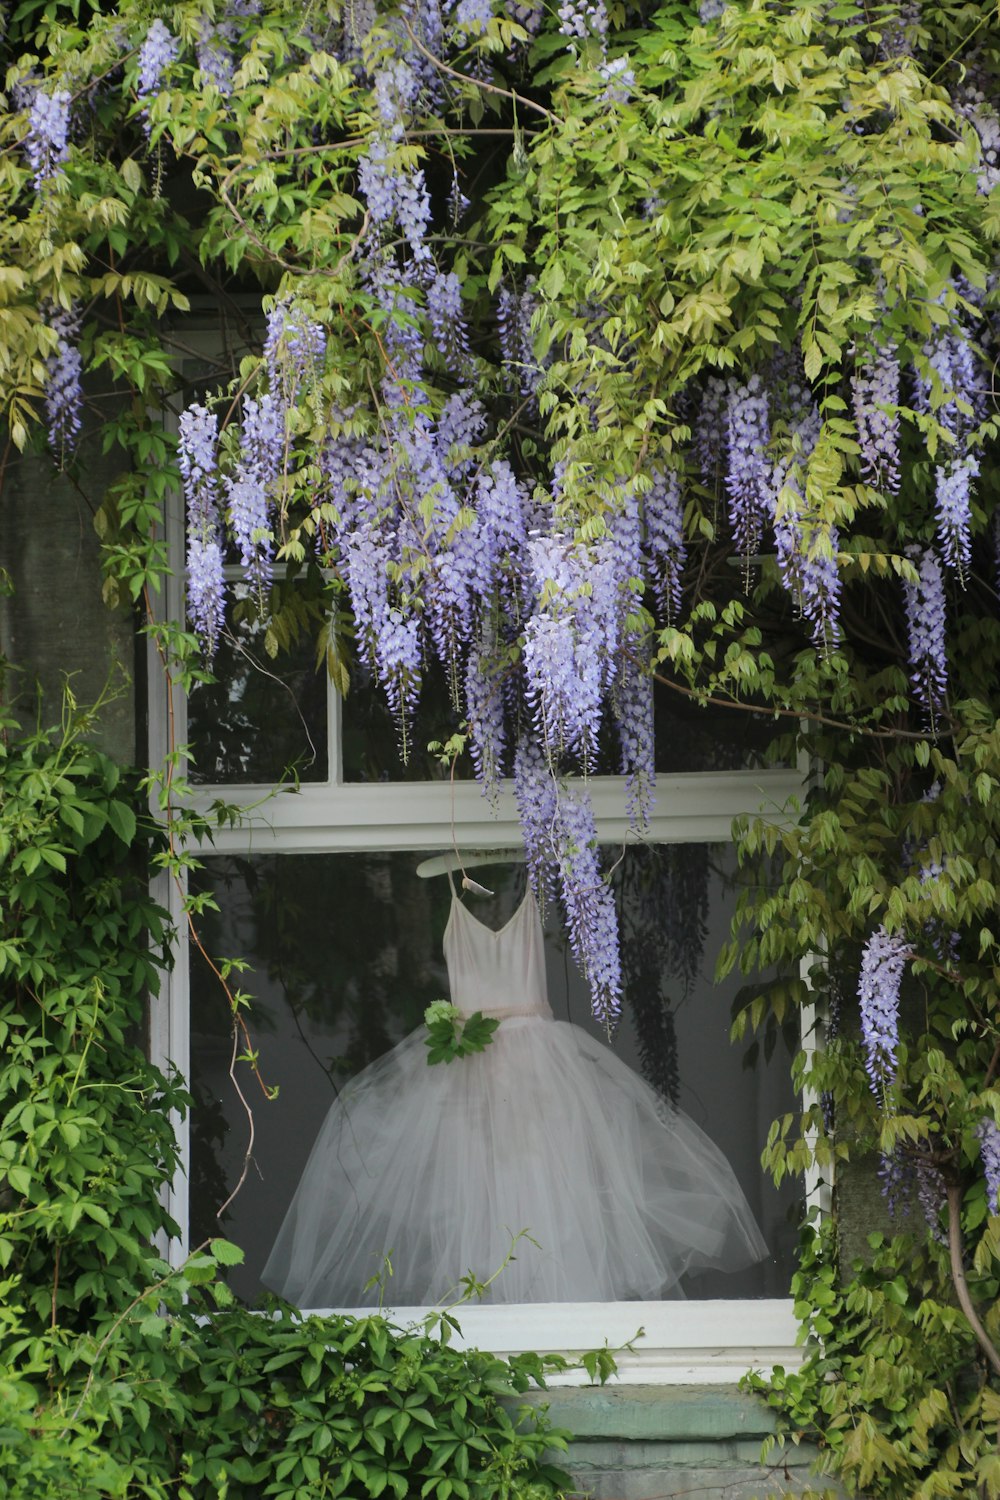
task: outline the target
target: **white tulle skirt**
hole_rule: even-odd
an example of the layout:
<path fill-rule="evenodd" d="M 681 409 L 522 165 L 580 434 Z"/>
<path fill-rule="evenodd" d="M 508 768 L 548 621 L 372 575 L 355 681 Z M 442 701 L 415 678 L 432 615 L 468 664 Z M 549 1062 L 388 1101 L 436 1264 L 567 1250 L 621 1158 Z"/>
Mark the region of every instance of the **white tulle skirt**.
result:
<path fill-rule="evenodd" d="M 328 1112 L 263 1273 L 263 1282 L 301 1308 L 376 1306 L 380 1293 L 368 1285 L 389 1261 L 393 1273 L 384 1279 L 386 1305 L 431 1305 L 450 1299 L 469 1270 L 484 1281 L 501 1265 L 516 1233 L 529 1232 L 487 1294 L 495 1302 L 657 1299 L 683 1296 L 678 1280 L 689 1270 L 736 1270 L 765 1256 L 766 1246 L 729 1163 L 711 1140 L 683 1113 L 665 1111 L 654 1091 L 604 1044 L 573 1024 L 535 1016 L 506 1018 L 483 1053 L 429 1066 L 422 1026 L 350 1082 Z"/>

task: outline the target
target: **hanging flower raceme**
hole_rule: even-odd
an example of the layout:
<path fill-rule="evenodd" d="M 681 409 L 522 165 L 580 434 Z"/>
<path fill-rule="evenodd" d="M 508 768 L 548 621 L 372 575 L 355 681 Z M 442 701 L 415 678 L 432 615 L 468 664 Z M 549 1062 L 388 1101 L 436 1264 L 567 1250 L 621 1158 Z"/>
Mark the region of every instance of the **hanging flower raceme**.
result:
<path fill-rule="evenodd" d="M 617 917 L 612 889 L 602 876 L 596 826 L 588 792 L 578 784 L 559 791 L 556 804 L 556 835 L 561 893 L 574 957 L 590 987 L 594 1017 L 610 1031 L 621 1013 L 621 975 Z"/>
<path fill-rule="evenodd" d="M 527 546 L 535 596 L 535 609 L 526 626 L 523 658 L 526 680 L 526 695 L 539 741 L 550 764 L 556 764 L 564 754 L 576 754 L 586 767 L 596 754 L 604 684 L 608 621 L 616 616 L 618 602 L 606 549 L 587 548 L 558 536 L 535 536 Z"/>
<path fill-rule="evenodd" d="M 923 350 L 927 368 L 916 372 L 916 402 L 918 409 L 934 416 L 948 437 L 939 444 L 935 477 L 936 517 L 942 559 L 964 585 L 971 558 L 971 509 L 973 481 L 979 474 L 979 458 L 968 440 L 982 416 L 981 378 L 967 329 L 956 319 L 950 328 L 939 330 Z"/>
<path fill-rule="evenodd" d="M 538 304 L 535 292 L 535 279 L 529 276 L 520 292 L 505 287 L 500 290 L 497 306 L 497 322 L 501 353 L 501 372 L 509 388 L 517 389 L 524 398 L 533 404 L 544 372 L 535 355 L 532 322 Z"/>
<path fill-rule="evenodd" d="M 647 575 L 651 581 L 656 599 L 668 622 L 672 621 L 681 604 L 681 580 L 687 552 L 683 531 L 683 501 L 679 475 L 674 469 L 655 469 L 652 473 L 650 486 L 643 496 L 643 518 L 645 530 L 645 552 Z"/>
<path fill-rule="evenodd" d="M 863 953 L 858 990 L 862 1035 L 868 1076 L 873 1091 L 880 1100 L 895 1080 L 897 1066 L 900 986 L 910 951 L 904 937 L 898 933 L 888 933 L 883 924 L 868 940 Z"/>
<path fill-rule="evenodd" d="M 626 805 L 631 827 L 641 830 L 647 826 L 654 798 L 655 770 L 654 713 L 653 679 L 640 663 L 637 649 L 625 654 L 612 697 L 619 740 L 622 772 L 626 778 Z"/>
<path fill-rule="evenodd" d="M 64 463 L 75 446 L 82 424 L 83 397 L 82 386 L 82 361 L 77 344 L 79 332 L 79 316 L 75 307 L 48 309 L 47 324 L 57 337 L 57 349 L 47 357 L 45 395 L 49 447 L 60 463 Z"/>
<path fill-rule="evenodd" d="M 528 735 L 523 735 L 517 744 L 514 763 L 514 785 L 529 879 L 540 908 L 544 910 L 546 900 L 553 895 L 553 875 L 557 858 L 558 810 L 557 783 L 537 742 Z"/>
<path fill-rule="evenodd" d="M 144 131 L 148 137 L 151 128 L 148 116 L 148 104 L 160 91 L 164 75 L 177 59 L 180 52 L 180 44 L 160 18 L 156 18 L 151 24 L 139 49 L 136 93 L 144 107 L 142 111 Z"/>
<path fill-rule="evenodd" d="M 502 774 L 506 739 L 505 707 L 502 683 L 494 665 L 495 654 L 486 641 L 480 640 L 475 643 L 468 653 L 465 680 L 465 713 L 469 734 L 469 746 L 477 776 L 484 794 L 495 809 L 499 800 L 499 779 Z"/>
<path fill-rule="evenodd" d="M 303 309 L 284 300 L 279 300 L 268 315 L 263 359 L 267 370 L 270 391 L 275 402 L 288 407 L 293 405 L 300 391 L 309 389 L 321 376 L 326 353 L 326 333 L 322 325 L 310 318 Z"/>
<path fill-rule="evenodd" d="M 911 676 L 915 696 L 926 708 L 932 720 L 944 705 L 947 690 L 946 605 L 942 568 L 933 549 L 914 546 L 908 549 L 908 554 L 918 573 L 917 583 L 904 582 L 904 599 L 906 608 Z"/>
<path fill-rule="evenodd" d="M 234 475 L 226 480 L 226 488 L 230 530 L 240 552 L 241 562 L 248 582 L 260 593 L 271 578 L 274 535 L 269 510 L 273 488 L 284 465 L 286 436 L 284 416 L 274 397 L 268 391 L 258 401 L 248 397 L 244 403 L 240 457 Z"/>
<path fill-rule="evenodd" d="M 25 149 L 34 177 L 35 188 L 40 191 L 62 174 L 64 165 L 69 157 L 69 133 L 71 97 L 68 91 L 59 89 L 49 92 L 39 87 L 34 93 L 29 109 L 28 130 L 25 140 Z"/>
<path fill-rule="evenodd" d="M 986 1117 L 980 1122 L 976 1132 L 980 1142 L 980 1151 L 986 1182 L 987 1205 L 990 1213 L 996 1216 L 1000 1211 L 1000 1127 L 993 1118 Z"/>
<path fill-rule="evenodd" d="M 224 582 L 221 519 L 219 514 L 217 453 L 218 431 L 217 417 L 195 403 L 182 414 L 179 426 L 179 461 L 187 509 L 187 609 L 189 617 L 200 637 L 207 658 L 211 661 L 224 621 Z"/>
<path fill-rule="evenodd" d="M 727 381 L 717 376 L 709 376 L 699 396 L 694 417 L 693 451 L 698 471 L 703 484 L 712 490 L 716 489 L 720 472 L 724 470 L 728 443 L 728 412 L 730 392 Z"/>
<path fill-rule="evenodd" d="M 789 386 L 789 398 L 795 412 L 791 427 L 791 449 L 776 463 L 771 480 L 775 503 L 773 522 L 779 569 L 785 587 L 812 628 L 814 641 L 822 651 L 829 651 L 841 637 L 839 619 L 841 584 L 837 563 L 839 539 L 836 527 L 809 512 L 805 495 L 805 472 L 822 430 L 820 412 L 808 392 L 793 384 Z"/>
<path fill-rule="evenodd" d="M 852 394 L 863 478 L 875 487 L 896 495 L 900 487 L 899 426 L 898 412 L 900 375 L 895 344 L 888 342 L 869 351 L 856 369 L 852 379 Z"/>
<path fill-rule="evenodd" d="M 746 560 L 759 550 L 764 520 L 770 517 L 773 511 L 770 463 L 767 454 L 770 437 L 770 428 L 768 396 L 760 375 L 754 373 L 745 384 L 736 386 L 730 391 L 727 408 L 727 433 L 728 471 L 726 479 L 732 535 L 741 556 Z"/>

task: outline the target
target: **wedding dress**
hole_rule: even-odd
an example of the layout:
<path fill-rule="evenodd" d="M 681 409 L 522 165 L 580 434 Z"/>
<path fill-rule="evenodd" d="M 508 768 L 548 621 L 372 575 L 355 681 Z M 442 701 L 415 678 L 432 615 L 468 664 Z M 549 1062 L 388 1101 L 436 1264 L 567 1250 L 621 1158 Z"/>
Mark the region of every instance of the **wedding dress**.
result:
<path fill-rule="evenodd" d="M 656 1093 L 606 1046 L 579 1026 L 554 1019 L 547 1000 L 542 928 L 530 889 L 509 922 L 494 932 L 460 902 L 454 891 L 443 944 L 454 1005 L 465 1015 L 478 1011 L 501 1019 L 485 1051 L 430 1066 L 421 1026 L 347 1084 L 328 1112 L 261 1277 L 265 1284 L 302 1308 L 373 1306 L 379 1302 L 379 1288 L 368 1285 L 388 1257 L 393 1273 L 383 1278 L 387 1306 L 432 1305 L 452 1296 L 466 1271 L 484 1280 L 501 1264 L 519 1230 L 529 1232 L 489 1291 L 490 1300 L 503 1302 L 594 1301 L 683 1297 L 679 1282 L 686 1271 L 741 1268 L 767 1255 L 766 1245 L 726 1157 L 683 1112 L 666 1110 Z"/>

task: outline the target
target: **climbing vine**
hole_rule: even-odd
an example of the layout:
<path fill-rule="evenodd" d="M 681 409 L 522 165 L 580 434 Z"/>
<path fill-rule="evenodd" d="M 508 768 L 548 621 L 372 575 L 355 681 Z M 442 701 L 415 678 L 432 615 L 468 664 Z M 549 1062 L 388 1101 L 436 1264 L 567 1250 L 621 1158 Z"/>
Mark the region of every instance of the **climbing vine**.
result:
<path fill-rule="evenodd" d="M 644 4 L 465 0 L 377 4 L 93 5 L 23 2 L 7 23 L 0 162 L 6 207 L 0 225 L 0 400 L 8 429 L 4 472 L 43 447 L 89 498 L 101 540 L 108 602 L 134 601 L 169 670 L 191 685 L 241 616 L 258 618 L 273 656 L 309 631 L 340 692 L 371 678 L 385 695 L 407 757 L 420 695 L 434 676 L 446 684 L 441 741 L 459 733 L 489 796 L 512 776 L 535 889 L 557 894 L 599 1018 L 614 1027 L 622 988 L 619 930 L 586 787 L 595 770 L 620 771 L 639 834 L 655 795 L 653 694 L 771 716 L 782 729 L 773 753 L 811 766 L 802 805 L 737 830 L 748 879 L 727 966 L 773 966 L 802 978 L 761 988 L 737 1024 L 770 1030 L 807 1005 L 826 1041 L 795 1063 L 806 1106 L 775 1125 L 766 1156 L 776 1175 L 873 1155 L 903 1227 L 817 1335 L 839 1341 L 861 1436 L 827 1449 L 847 1481 L 878 1495 L 948 1494 L 953 1475 L 1000 1494 L 986 1436 L 998 1380 L 999 956 L 996 917 L 998 705 L 996 304 L 998 8 L 955 0 L 807 0 Z M 187 620 L 163 620 L 164 506 L 172 486 L 186 497 Z M 878 1427 L 884 1356 L 893 1349 L 897 1394 L 927 1452 L 890 1456 Z M 929 1412 L 931 1370 L 912 1344 L 938 1318 L 954 1340 L 955 1398 Z M 790 1420 L 837 1398 L 820 1350 L 799 1381 L 772 1390 Z M 170 866 L 183 867 L 174 761 L 161 780 Z M 801 1288 L 839 1288 L 827 1235 L 805 1260 Z M 892 1295 L 861 1295 L 906 1263 L 915 1316 L 899 1321 Z M 106 491 L 89 494 L 87 456 L 101 449 L 121 464 Z M 49 1259 L 28 1277 L 36 1303 L 58 1306 Z M 219 355 L 194 357 L 189 328 L 212 322 Z M 29 1184 L 16 1165 L 7 1185 L 19 1215 Z"/>

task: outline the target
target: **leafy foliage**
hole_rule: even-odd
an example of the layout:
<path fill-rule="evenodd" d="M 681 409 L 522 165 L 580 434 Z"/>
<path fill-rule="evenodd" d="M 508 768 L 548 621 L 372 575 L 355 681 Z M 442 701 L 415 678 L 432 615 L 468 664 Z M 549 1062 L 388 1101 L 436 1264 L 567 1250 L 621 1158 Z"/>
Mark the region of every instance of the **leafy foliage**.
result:
<path fill-rule="evenodd" d="M 788 729 L 775 753 L 811 767 L 801 807 L 744 823 L 736 833 L 749 880 L 725 967 L 773 965 L 802 979 L 760 988 L 738 1023 L 772 1032 L 800 1009 L 826 1044 L 796 1059 L 806 1106 L 774 1126 L 766 1157 L 776 1176 L 876 1152 L 897 1198 L 918 1197 L 927 1213 L 843 1286 L 827 1240 L 807 1243 L 798 1299 L 826 1349 L 771 1391 L 797 1431 L 830 1425 L 829 1462 L 857 1488 L 883 1497 L 1000 1490 L 987 1445 L 1000 1376 L 995 1308 L 998 1221 L 987 1202 L 983 1152 L 1000 1122 L 1000 938 L 996 922 L 1000 645 L 997 605 L 996 357 L 1000 12 L 992 3 L 832 0 L 542 8 L 246 4 L 223 17 L 193 4 L 117 9 L 25 0 L 11 19 L 0 140 L 0 399 L 14 454 L 46 443 L 86 490 L 91 445 L 119 456 L 122 474 L 94 502 L 110 601 L 139 600 L 168 668 L 188 684 L 206 670 L 196 637 L 155 613 L 166 564 L 163 506 L 179 479 L 167 411 L 205 414 L 184 426 L 195 622 L 208 642 L 220 628 L 226 546 L 235 546 L 271 653 L 317 624 L 320 655 L 343 692 L 365 668 L 385 687 L 405 747 L 427 660 L 441 659 L 454 705 L 440 738 L 465 733 L 487 787 L 516 762 L 532 872 L 558 868 L 580 957 L 609 1016 L 617 1003 L 616 944 L 584 792 L 565 793 L 564 775 L 593 769 L 602 717 L 615 721 L 637 821 L 649 800 L 651 674 L 668 695 L 771 715 Z M 53 1022 L 23 1035 L 6 1177 L 32 1233 L 5 1252 L 26 1285 L 33 1338 L 68 1315 L 80 1234 L 121 1268 L 79 1288 L 96 1323 L 140 1290 L 141 1238 L 162 1226 L 144 1193 L 170 1169 L 170 1138 L 122 1078 L 182 1102 L 97 1030 L 150 966 L 112 893 L 77 945 L 43 967 L 58 925 L 39 893 L 94 850 L 131 842 L 127 803 L 109 782 L 64 818 L 60 790 L 11 768 L 27 827 L 50 795 L 64 824 L 2 866 L 28 903 L 10 955 L 22 1007 L 53 986 Z M 123 1221 L 102 1224 L 101 1108 L 120 1109 L 136 1141 L 115 1165 L 135 1195 Z M 903 965 L 874 1003 L 884 1044 L 873 1092 L 853 1008 L 860 971 L 875 983 L 878 934 Z M 74 1144 L 54 1119 L 82 1087 L 44 1048 L 76 1058 L 87 1040 L 109 1071 Z M 226 333 L 219 358 L 194 357 L 188 335 L 197 298 Z M 104 974 L 104 923 L 126 943 Z M 31 1144 L 39 1118 L 55 1144 L 51 1163 Z M 177 871 L 190 858 L 175 838 L 163 860 Z M 945 1402 L 928 1330 L 941 1335 Z M 161 783 L 172 806 L 177 761 Z"/>
<path fill-rule="evenodd" d="M 210 1240 L 174 1271 L 160 1257 L 154 1241 L 176 1232 L 158 1196 L 177 1164 L 170 1114 L 189 1102 L 177 1081 L 156 1072 L 137 1043 L 168 935 L 163 915 L 149 899 L 150 856 L 161 836 L 136 822 L 134 794 L 109 760 L 81 741 L 86 715 L 57 732 L 12 739 L 4 746 L 0 811 L 0 904 L 4 913 L 0 1010 L 0 1164 L 0 1496 L 129 1500 L 133 1497 L 299 1497 L 320 1495 L 423 1496 L 446 1500 L 545 1500 L 567 1482 L 549 1456 L 566 1443 L 541 1412 L 519 1413 L 517 1397 L 559 1363 L 524 1354 L 511 1361 L 451 1346 L 455 1314 L 443 1313 L 423 1327 L 399 1329 L 383 1316 L 301 1320 L 285 1306 L 260 1315 L 238 1306 L 218 1272 L 242 1259 L 242 1251 L 222 1239 Z"/>

